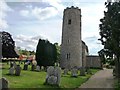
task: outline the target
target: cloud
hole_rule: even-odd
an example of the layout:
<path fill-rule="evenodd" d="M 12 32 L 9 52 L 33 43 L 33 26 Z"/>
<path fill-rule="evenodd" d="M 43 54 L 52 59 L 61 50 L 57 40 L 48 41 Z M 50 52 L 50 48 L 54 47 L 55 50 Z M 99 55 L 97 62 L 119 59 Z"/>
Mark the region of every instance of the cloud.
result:
<path fill-rule="evenodd" d="M 20 13 L 22 16 L 28 17 L 30 13 L 28 10 L 21 10 Z"/>
<path fill-rule="evenodd" d="M 38 41 L 41 37 L 42 40 L 43 37 L 39 35 L 40 36 L 30 36 L 22 35 L 23 34 L 19 35 L 13 37 L 16 45 L 18 47 L 20 47 L 24 49 L 31 50 L 36 50 L 36 47 L 38 43 Z"/>
<path fill-rule="evenodd" d="M 51 7 L 47 7 L 43 9 L 36 7 L 32 10 L 32 15 L 41 20 L 43 20 L 54 16 L 57 15 L 57 10 L 55 8 Z"/>
<path fill-rule="evenodd" d="M 7 17 L 7 12 L 12 11 L 13 11 L 6 3 L 4 0 L 1 0 L 0 3 L 0 29 L 2 30 L 8 28 L 9 25 L 8 24 L 6 20 L 5 19 L 6 15 Z"/>
<path fill-rule="evenodd" d="M 21 10 L 20 13 L 21 15 L 26 17 L 27 16 L 35 17 L 36 18 L 40 20 L 44 20 L 55 16 L 57 15 L 61 16 L 63 11 L 65 7 L 62 5 L 61 0 L 42 0 L 38 2 L 40 3 L 49 5 L 47 7 L 37 6 L 33 7 L 35 6 L 29 5 L 25 4 L 27 5 L 25 7 L 29 10 Z"/>

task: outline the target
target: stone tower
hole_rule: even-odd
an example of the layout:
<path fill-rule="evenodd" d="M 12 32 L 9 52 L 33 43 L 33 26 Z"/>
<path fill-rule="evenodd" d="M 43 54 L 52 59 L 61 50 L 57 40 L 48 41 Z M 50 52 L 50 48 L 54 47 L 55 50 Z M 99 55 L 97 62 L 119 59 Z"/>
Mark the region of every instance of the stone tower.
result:
<path fill-rule="evenodd" d="M 75 67 L 82 67 L 82 47 L 81 32 L 81 9 L 80 9 L 77 7 L 71 6 L 73 7 L 68 8 L 68 6 L 64 11 L 63 21 L 62 32 L 62 36 L 61 51 L 61 57 L 60 64 L 61 68 L 67 68 L 69 69 Z"/>

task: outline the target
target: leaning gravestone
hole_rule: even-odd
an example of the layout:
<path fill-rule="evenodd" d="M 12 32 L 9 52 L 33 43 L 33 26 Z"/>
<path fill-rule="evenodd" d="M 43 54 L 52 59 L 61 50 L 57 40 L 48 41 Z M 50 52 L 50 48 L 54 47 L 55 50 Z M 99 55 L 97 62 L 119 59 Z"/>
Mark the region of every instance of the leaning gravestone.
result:
<path fill-rule="evenodd" d="M 78 75 L 78 69 L 76 68 L 72 68 L 71 73 L 72 78 L 73 77 L 77 77 Z"/>
<path fill-rule="evenodd" d="M 8 90 L 8 82 L 6 78 L 4 77 L 3 76 L 0 80 L 0 90 Z"/>
<path fill-rule="evenodd" d="M 82 67 L 80 69 L 80 76 L 85 76 L 85 69 L 86 68 Z"/>
<path fill-rule="evenodd" d="M 25 63 L 23 70 L 28 70 L 28 65 L 29 64 Z"/>
<path fill-rule="evenodd" d="M 46 84 L 55 85 L 59 86 L 60 82 L 61 74 L 61 69 L 58 67 L 55 68 L 51 66 L 49 68 L 48 66 L 47 72 L 46 83 L 45 81 Z"/>
<path fill-rule="evenodd" d="M 15 68 L 13 67 L 12 66 L 9 70 L 9 74 L 12 75 L 14 74 Z"/>
<path fill-rule="evenodd" d="M 37 65 L 36 67 L 36 71 L 38 71 L 39 73 L 40 69 L 40 66 Z"/>
<path fill-rule="evenodd" d="M 16 76 L 20 76 L 21 70 L 21 69 L 20 65 L 17 65 L 15 69 L 15 74 Z"/>

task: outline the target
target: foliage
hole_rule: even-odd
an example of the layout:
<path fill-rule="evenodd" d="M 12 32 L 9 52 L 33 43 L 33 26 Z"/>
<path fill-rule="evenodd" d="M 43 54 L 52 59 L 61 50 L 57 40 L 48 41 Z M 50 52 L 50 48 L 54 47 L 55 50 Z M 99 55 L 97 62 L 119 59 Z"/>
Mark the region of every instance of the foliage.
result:
<path fill-rule="evenodd" d="M 3 31 L 1 33 L 0 31 L 0 36 L 2 39 L 2 54 L 3 58 L 13 58 L 17 57 L 18 58 L 19 57 L 15 51 L 14 48 L 15 50 L 15 41 L 13 41 L 11 34 L 7 32 Z"/>
<path fill-rule="evenodd" d="M 99 25 L 100 29 L 100 34 L 101 38 L 99 39 L 102 43 L 103 46 L 104 44 L 104 49 L 105 55 L 110 57 L 114 59 L 116 56 L 117 60 L 116 61 L 118 65 L 116 65 L 116 67 L 117 69 L 115 70 L 119 70 L 116 72 L 119 72 L 119 75 L 117 76 L 120 76 L 120 69 L 119 71 L 120 67 L 120 66 L 118 66 L 120 62 L 119 60 L 120 56 L 119 52 L 120 54 L 120 1 L 116 2 L 107 2 L 109 3 L 105 2 L 105 3 L 107 10 L 108 11 L 104 11 L 104 16 L 101 20 L 100 18 L 101 24 Z"/>
<path fill-rule="evenodd" d="M 55 47 L 56 45 L 57 53 L 57 61 L 59 64 L 60 60 L 60 45 L 59 47 L 58 43 L 54 43 Z"/>
<path fill-rule="evenodd" d="M 36 51 L 36 60 L 38 64 L 38 65 L 42 66 L 46 66 L 44 67 L 54 65 L 55 61 L 56 63 L 57 57 L 57 51 L 55 45 L 46 40 L 39 39 L 39 40 Z"/>
<path fill-rule="evenodd" d="M 34 51 L 30 51 L 25 49 L 24 50 L 19 47 L 18 48 L 19 54 L 22 55 L 27 55 L 27 56 L 31 55 L 35 55 L 35 52 Z"/>
<path fill-rule="evenodd" d="M 99 25 L 100 27 L 100 34 L 101 38 L 99 39 L 102 43 L 103 46 L 104 44 L 104 49 L 108 54 L 110 57 L 110 54 L 115 54 L 117 56 L 120 52 L 120 24 L 119 26 L 120 22 L 120 2 L 113 2 L 115 3 L 108 2 L 110 3 L 106 3 L 106 5 L 107 11 L 104 11 L 104 16 L 101 20 L 100 18 L 101 24 Z"/>

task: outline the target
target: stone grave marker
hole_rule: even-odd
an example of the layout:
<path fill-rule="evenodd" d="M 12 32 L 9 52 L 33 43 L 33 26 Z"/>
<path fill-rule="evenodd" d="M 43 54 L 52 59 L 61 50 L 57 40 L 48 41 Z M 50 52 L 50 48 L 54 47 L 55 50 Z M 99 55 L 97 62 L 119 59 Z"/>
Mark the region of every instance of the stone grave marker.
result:
<path fill-rule="evenodd" d="M 61 73 L 61 68 L 60 67 L 56 67 L 54 71 L 54 74 L 57 78 L 56 86 L 57 84 L 59 86 L 60 85 Z"/>
<path fill-rule="evenodd" d="M 85 76 L 85 69 L 86 68 L 82 67 L 80 69 L 80 76 Z"/>
<path fill-rule="evenodd" d="M 28 64 L 26 63 L 25 62 L 23 70 L 28 70 Z"/>
<path fill-rule="evenodd" d="M 47 71 L 47 75 L 45 83 L 52 85 L 56 85 L 59 86 L 60 82 L 61 74 L 61 69 L 59 67 L 53 68 L 55 67 L 52 66 L 48 67 Z"/>
<path fill-rule="evenodd" d="M 72 68 L 71 73 L 72 78 L 73 77 L 77 77 L 78 75 L 78 69 L 76 68 Z"/>
<path fill-rule="evenodd" d="M 39 73 L 40 69 L 40 66 L 37 65 L 36 67 L 36 71 L 38 71 Z"/>
<path fill-rule="evenodd" d="M 14 74 L 15 70 L 14 66 L 13 68 L 12 66 L 9 70 L 9 74 L 12 75 Z"/>
<path fill-rule="evenodd" d="M 8 80 L 4 77 L 3 76 L 0 80 L 0 90 L 8 90 L 8 84 L 9 84 Z"/>
<path fill-rule="evenodd" d="M 21 70 L 21 69 L 20 65 L 17 65 L 15 69 L 15 74 L 16 76 L 20 76 Z"/>
<path fill-rule="evenodd" d="M 32 64 L 31 69 L 31 71 L 34 71 L 36 66 Z"/>

